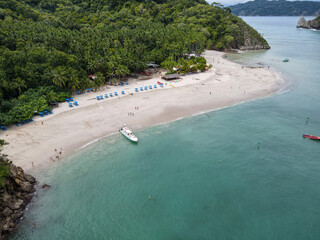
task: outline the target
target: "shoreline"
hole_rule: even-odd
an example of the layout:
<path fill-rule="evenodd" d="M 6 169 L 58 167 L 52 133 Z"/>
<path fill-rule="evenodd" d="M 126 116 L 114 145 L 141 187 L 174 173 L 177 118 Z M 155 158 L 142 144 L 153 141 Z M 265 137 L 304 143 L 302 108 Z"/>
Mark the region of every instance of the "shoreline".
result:
<path fill-rule="evenodd" d="M 262 68 L 246 68 L 237 63 L 230 61 L 224 57 L 224 53 L 209 50 L 204 53 L 208 65 L 213 63 L 213 69 L 207 72 L 183 76 L 181 81 L 175 82 L 168 81 L 163 89 L 151 90 L 135 93 L 135 87 L 154 85 L 157 81 L 166 82 L 158 77 L 148 80 L 139 80 L 133 79 L 129 80 L 129 84 L 122 87 L 112 85 L 110 89 L 73 96 L 75 100 L 79 102 L 79 107 L 69 108 L 67 103 L 61 103 L 59 107 L 53 109 L 54 114 L 43 118 L 35 117 L 34 122 L 18 127 L 12 126 L 5 132 L 1 133 L 0 137 L 9 143 L 3 150 L 16 165 L 21 167 L 27 172 L 31 172 L 34 176 L 40 171 L 48 168 L 60 159 L 64 158 L 99 141 L 104 138 L 116 133 L 125 122 L 134 130 L 175 121 L 179 119 L 209 112 L 269 96 L 278 92 L 282 87 L 284 82 L 280 75 L 268 69 Z M 126 95 L 116 98 L 97 101 L 94 96 L 116 91 L 120 92 L 125 89 Z M 131 111 L 135 115 L 128 115 Z M 133 93 L 133 95 L 126 94 Z"/>

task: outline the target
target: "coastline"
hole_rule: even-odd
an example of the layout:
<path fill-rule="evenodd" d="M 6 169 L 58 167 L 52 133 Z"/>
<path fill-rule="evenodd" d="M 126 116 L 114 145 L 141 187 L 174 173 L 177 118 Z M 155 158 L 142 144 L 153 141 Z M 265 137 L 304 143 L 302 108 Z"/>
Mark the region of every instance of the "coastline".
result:
<path fill-rule="evenodd" d="M 67 103 L 63 103 L 53 110 L 54 114 L 44 118 L 36 117 L 33 122 L 23 126 L 11 126 L 6 132 L 2 132 L 0 137 L 9 143 L 3 150 L 16 165 L 21 167 L 26 171 L 36 175 L 37 171 L 47 168 L 54 164 L 59 159 L 65 157 L 107 136 L 117 133 L 120 127 L 126 122 L 133 130 L 168 122 L 182 118 L 207 112 L 265 97 L 275 93 L 281 88 L 283 81 L 279 75 L 264 68 L 246 68 L 223 57 L 224 53 L 213 51 L 206 51 L 205 55 L 208 64 L 213 64 L 213 69 L 204 73 L 183 76 L 181 81 L 172 83 L 167 82 L 163 89 L 150 90 L 137 93 L 133 90 L 137 87 L 153 85 L 159 81 L 160 77 L 147 80 L 130 80 L 128 87 L 112 86 L 111 89 L 88 93 L 73 97 L 81 106 L 69 108 Z M 98 101 L 94 96 L 124 90 L 134 95 L 125 95 L 118 98 L 110 98 Z M 131 111 L 135 115 L 128 115 Z M 138 111 L 135 107 L 139 107 Z"/>

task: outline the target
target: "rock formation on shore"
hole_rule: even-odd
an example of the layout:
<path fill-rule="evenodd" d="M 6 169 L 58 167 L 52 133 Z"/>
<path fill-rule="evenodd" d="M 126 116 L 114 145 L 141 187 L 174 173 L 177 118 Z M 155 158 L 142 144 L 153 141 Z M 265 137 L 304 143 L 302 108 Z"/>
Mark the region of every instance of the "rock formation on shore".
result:
<path fill-rule="evenodd" d="M 34 186 L 36 182 L 35 178 L 30 175 L 25 173 L 21 168 L 14 165 L 10 163 L 10 176 L 5 179 L 4 182 L 5 186 L 0 189 L 0 239 L 5 239 L 5 236 L 14 230 L 18 221 L 22 216 L 25 208 L 32 198 L 35 190 Z"/>
<path fill-rule="evenodd" d="M 312 20 L 306 21 L 304 17 L 302 16 L 299 20 L 297 26 L 295 27 L 299 28 L 312 29 L 320 30 L 320 17 L 316 17 L 318 18 Z"/>

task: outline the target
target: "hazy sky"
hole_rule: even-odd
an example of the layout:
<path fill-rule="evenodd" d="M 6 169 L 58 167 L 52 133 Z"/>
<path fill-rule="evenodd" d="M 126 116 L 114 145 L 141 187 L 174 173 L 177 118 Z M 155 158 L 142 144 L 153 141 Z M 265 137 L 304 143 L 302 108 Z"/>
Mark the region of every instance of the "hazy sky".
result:
<path fill-rule="evenodd" d="M 224 5 L 225 6 L 238 4 L 236 3 L 242 3 L 250 1 L 248 0 L 208 0 L 206 1 L 210 3 L 214 2 L 218 2 Z M 315 1 L 320 1 L 320 0 L 312 0 Z"/>

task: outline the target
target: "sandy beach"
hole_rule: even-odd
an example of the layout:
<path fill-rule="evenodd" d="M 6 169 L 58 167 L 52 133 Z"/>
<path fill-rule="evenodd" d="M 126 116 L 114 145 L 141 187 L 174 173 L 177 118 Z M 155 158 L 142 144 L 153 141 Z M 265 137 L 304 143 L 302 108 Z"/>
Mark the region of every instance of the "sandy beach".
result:
<path fill-rule="evenodd" d="M 34 122 L 21 126 L 12 126 L 6 131 L 0 133 L 0 138 L 9 143 L 3 150 L 15 164 L 22 167 L 25 171 L 33 173 L 50 166 L 60 159 L 73 153 L 96 140 L 117 132 L 124 123 L 128 124 L 133 130 L 169 121 L 199 113 L 237 104 L 243 102 L 268 96 L 276 92 L 283 85 L 283 81 L 279 75 L 265 68 L 247 68 L 223 58 L 223 53 L 215 51 L 206 51 L 204 55 L 208 63 L 213 65 L 212 69 L 207 72 L 183 76 L 180 81 L 168 82 L 160 79 L 160 77 L 147 80 L 129 79 L 129 85 L 121 86 L 112 86 L 108 89 L 74 96 L 79 105 L 69 108 L 68 103 L 61 103 L 59 107 L 53 109 L 53 114 L 42 118 L 35 117 Z M 165 83 L 164 87 L 136 93 L 135 87 L 154 85 L 158 81 Z M 125 95 L 96 101 L 96 96 L 115 91 L 119 92 L 125 90 Z"/>

